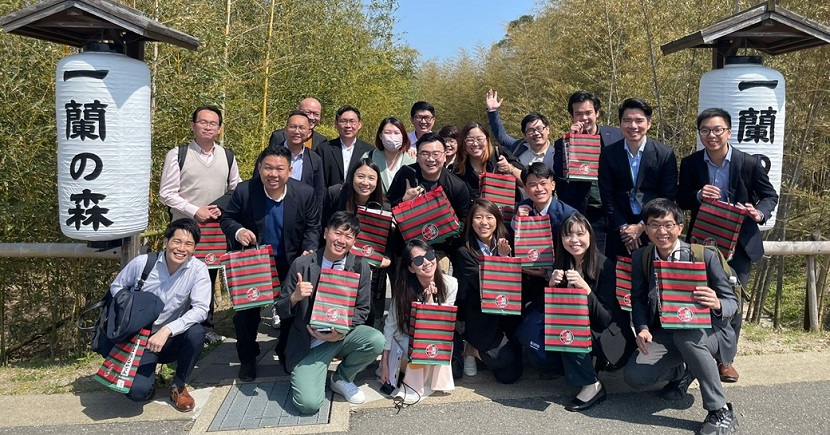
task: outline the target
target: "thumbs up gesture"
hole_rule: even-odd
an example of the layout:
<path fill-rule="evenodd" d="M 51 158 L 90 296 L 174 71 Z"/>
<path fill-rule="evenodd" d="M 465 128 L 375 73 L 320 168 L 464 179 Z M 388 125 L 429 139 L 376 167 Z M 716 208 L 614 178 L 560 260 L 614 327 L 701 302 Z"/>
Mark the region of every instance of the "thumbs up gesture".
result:
<path fill-rule="evenodd" d="M 292 306 L 303 299 L 311 295 L 313 291 L 313 287 L 310 282 L 304 281 L 301 273 L 297 273 L 297 281 L 294 292 L 292 293 L 290 298 L 291 300 Z"/>

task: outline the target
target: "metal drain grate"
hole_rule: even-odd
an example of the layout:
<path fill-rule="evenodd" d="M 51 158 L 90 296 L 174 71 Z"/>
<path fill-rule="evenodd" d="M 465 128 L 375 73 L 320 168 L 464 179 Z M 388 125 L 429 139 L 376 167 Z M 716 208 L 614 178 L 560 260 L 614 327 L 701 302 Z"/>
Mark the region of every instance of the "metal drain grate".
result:
<path fill-rule="evenodd" d="M 332 392 L 327 388 L 324 402 L 320 410 L 317 414 L 305 416 L 300 414 L 290 399 L 290 380 L 276 382 L 272 381 L 266 382 L 235 384 L 229 391 L 207 432 L 231 430 L 323 424 L 329 423 L 331 407 Z"/>

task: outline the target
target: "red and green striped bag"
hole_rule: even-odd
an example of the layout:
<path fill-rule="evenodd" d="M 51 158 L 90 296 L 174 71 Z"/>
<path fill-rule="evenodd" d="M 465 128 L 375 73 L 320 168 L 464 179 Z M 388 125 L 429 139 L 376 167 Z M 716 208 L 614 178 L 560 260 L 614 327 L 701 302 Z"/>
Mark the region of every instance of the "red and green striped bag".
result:
<path fill-rule="evenodd" d="M 131 337 L 129 341 L 118 343 L 114 346 L 93 378 L 98 382 L 111 389 L 121 393 L 128 393 L 131 388 L 142 356 L 145 350 L 151 331 L 148 329 L 141 329 L 138 333 Z"/>
<path fill-rule="evenodd" d="M 360 275 L 353 272 L 331 269 L 322 269 L 315 293 L 311 316 L 309 322 L 310 326 L 318 328 L 335 328 L 342 331 L 351 329 L 359 283 Z"/>
<path fill-rule="evenodd" d="M 360 231 L 351 250 L 353 254 L 363 257 L 372 267 L 380 267 L 382 261 L 385 255 L 386 246 L 392 227 L 392 217 L 391 213 L 379 210 L 375 210 L 362 207 L 358 207 L 356 215 L 360 222 Z"/>
<path fill-rule="evenodd" d="M 486 172 L 481 176 L 480 183 L 480 196 L 495 203 L 501 211 L 505 221 L 509 222 L 515 214 L 515 198 L 516 180 L 514 176 L 510 175 Z"/>
<path fill-rule="evenodd" d="M 522 305 L 522 259 L 514 257 L 490 256 L 479 256 L 480 284 L 481 312 L 490 314 L 513 315 L 521 315 Z"/>
<path fill-rule="evenodd" d="M 412 200 L 402 202 L 393 208 L 392 212 L 398 227 L 405 241 L 410 241 L 414 239 L 422 239 L 430 244 L 435 244 L 454 236 L 460 234 L 460 226 L 457 216 L 441 186 Z"/>
<path fill-rule="evenodd" d="M 706 266 L 704 262 L 670 261 L 658 261 L 654 263 L 660 297 L 660 318 L 662 326 L 667 329 L 702 329 L 711 327 L 710 309 L 695 302 L 693 292 L 696 286 L 707 286 Z"/>
<path fill-rule="evenodd" d="M 221 268 L 220 257 L 227 252 L 226 238 L 218 222 L 198 223 L 201 234 L 200 240 L 196 247 L 193 255 L 198 259 L 202 260 L 210 269 Z"/>
<path fill-rule="evenodd" d="M 631 257 L 617 256 L 617 260 L 615 272 L 616 276 L 616 297 L 620 307 L 626 311 L 632 311 L 631 302 L 632 276 L 632 266 Z"/>
<path fill-rule="evenodd" d="M 545 351 L 559 351 L 579 353 L 589 353 L 592 348 L 592 342 L 589 317 L 588 298 L 586 290 L 577 288 L 561 288 L 545 287 L 544 319 Z"/>
<path fill-rule="evenodd" d="M 745 208 L 717 200 L 703 200 L 696 217 L 695 222 L 690 234 L 692 243 L 713 246 L 717 247 L 727 261 L 731 260 L 735 251 L 741 227 L 747 212 Z"/>
<path fill-rule="evenodd" d="M 411 306 L 409 349 L 409 362 L 415 364 L 438 365 L 450 365 L 453 347 L 453 336 L 457 311 L 457 307 L 433 304 L 428 304 L 413 302 Z"/>
<path fill-rule="evenodd" d="M 582 134 L 567 134 L 563 136 L 563 148 L 564 152 L 563 167 L 563 173 L 566 179 L 575 180 L 595 181 L 598 177 L 599 159 L 602 146 L 600 135 Z"/>
<path fill-rule="evenodd" d="M 538 267 L 552 269 L 554 257 L 553 250 L 553 243 L 550 219 L 548 216 L 517 216 L 513 219 L 515 232 L 515 257 L 523 259 L 523 267 Z"/>
<path fill-rule="evenodd" d="M 247 249 L 242 251 L 228 252 L 221 257 L 221 265 L 220 274 L 224 286 L 228 291 L 234 311 L 263 306 L 273 303 L 274 298 L 279 294 L 280 284 L 279 278 L 276 271 L 272 248 L 269 244 L 255 249 Z"/>

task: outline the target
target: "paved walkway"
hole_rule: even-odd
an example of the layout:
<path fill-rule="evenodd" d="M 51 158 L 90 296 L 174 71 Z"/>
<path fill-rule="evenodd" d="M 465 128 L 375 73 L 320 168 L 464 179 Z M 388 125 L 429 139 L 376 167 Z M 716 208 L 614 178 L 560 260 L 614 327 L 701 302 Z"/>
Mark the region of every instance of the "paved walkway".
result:
<path fill-rule="evenodd" d="M 376 392 L 378 385 L 370 373 L 364 372 L 359 381 L 369 397 L 368 403 L 355 408 L 335 395 L 328 424 L 295 427 L 213 432 L 223 434 L 245 433 L 292 434 L 352 431 L 356 433 L 428 433 L 445 424 L 458 429 L 457 433 L 490 432 L 538 433 L 541 422 L 551 419 L 563 428 L 577 429 L 583 433 L 595 433 L 605 427 L 605 433 L 675 433 L 697 429 L 704 416 L 695 384 L 691 389 L 694 399 L 676 409 L 668 407 L 651 393 L 633 393 L 622 381 L 620 373 L 601 373 L 600 378 L 609 392 L 609 399 L 584 415 L 565 412 L 562 407 L 577 391 L 560 379 L 540 381 L 535 371 L 527 370 L 519 383 L 507 386 L 499 385 L 489 372 L 482 370 L 477 377 L 459 380 L 452 394 L 431 396 L 397 414 L 390 401 Z M 199 434 L 207 432 L 234 383 L 238 367 L 233 340 L 228 340 L 200 361 L 194 372 L 191 391 L 198 405 L 192 413 L 180 413 L 173 408 L 165 395 L 159 392 L 156 401 L 143 405 L 137 404 L 110 390 L 71 394 L 0 396 L 0 434 L 188 433 Z M 739 356 L 735 363 L 741 374 L 740 383 L 727 385 L 727 397 L 735 403 L 745 425 L 755 429 L 744 433 L 792 433 L 788 424 L 758 426 L 758 422 L 783 421 L 772 419 L 771 410 L 778 409 L 788 417 L 797 417 L 805 433 L 830 433 L 830 413 L 822 404 L 830 399 L 830 353 L 815 353 Z M 263 352 L 258 365 L 259 382 L 285 382 L 287 378 L 273 357 L 274 333 L 264 324 L 260 336 Z M 794 413 L 794 406 L 808 415 Z M 78 381 L 94 383 L 89 377 Z M 808 430 L 817 424 L 818 430 Z"/>

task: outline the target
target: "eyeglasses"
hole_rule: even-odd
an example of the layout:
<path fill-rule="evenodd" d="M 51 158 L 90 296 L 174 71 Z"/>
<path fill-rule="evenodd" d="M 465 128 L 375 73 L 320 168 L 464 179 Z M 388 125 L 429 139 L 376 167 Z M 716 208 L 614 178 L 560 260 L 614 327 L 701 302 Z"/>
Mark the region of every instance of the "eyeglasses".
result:
<path fill-rule="evenodd" d="M 544 131 L 549 127 L 545 126 L 544 127 L 536 128 L 528 128 L 525 132 L 526 135 L 530 136 L 539 135 L 543 135 Z"/>
<path fill-rule="evenodd" d="M 215 128 L 220 125 L 219 124 L 218 122 L 212 121 L 201 120 L 196 122 L 198 124 L 203 127 L 210 127 Z"/>
<path fill-rule="evenodd" d="M 293 131 L 304 132 L 308 130 L 308 127 L 303 125 L 290 125 L 286 127 L 286 130 Z"/>
<path fill-rule="evenodd" d="M 714 128 L 700 128 L 698 131 L 700 135 L 705 137 L 710 135 L 710 133 L 714 133 L 714 135 L 718 137 L 724 134 L 727 130 L 727 128 L 720 126 L 718 126 Z"/>
<path fill-rule="evenodd" d="M 340 119 L 339 121 L 338 119 L 338 124 L 345 126 L 356 126 L 360 121 L 356 119 Z"/>
<path fill-rule="evenodd" d="M 423 121 L 428 122 L 432 121 L 434 118 L 434 116 L 425 115 L 423 116 L 419 115 L 412 118 L 414 119 L 414 120 L 419 122 Z"/>
<path fill-rule="evenodd" d="M 446 153 L 442 151 L 435 151 L 431 152 L 423 151 L 418 153 L 419 158 L 428 159 L 431 157 L 433 159 L 438 159 L 443 155 Z"/>
<path fill-rule="evenodd" d="M 434 250 L 429 250 L 423 255 L 413 257 L 412 262 L 415 266 L 419 267 L 423 265 L 425 261 L 431 261 L 435 260 L 436 256 Z"/>
<path fill-rule="evenodd" d="M 478 144 L 482 145 L 486 143 L 487 140 L 486 137 L 478 137 L 476 138 L 466 138 L 464 142 L 468 145 Z"/>
<path fill-rule="evenodd" d="M 656 223 L 649 223 L 646 225 L 649 230 L 653 231 L 657 231 L 662 228 L 663 229 L 667 231 L 671 231 L 679 224 L 673 223 L 675 222 L 671 222 L 669 223 L 660 224 Z"/>

